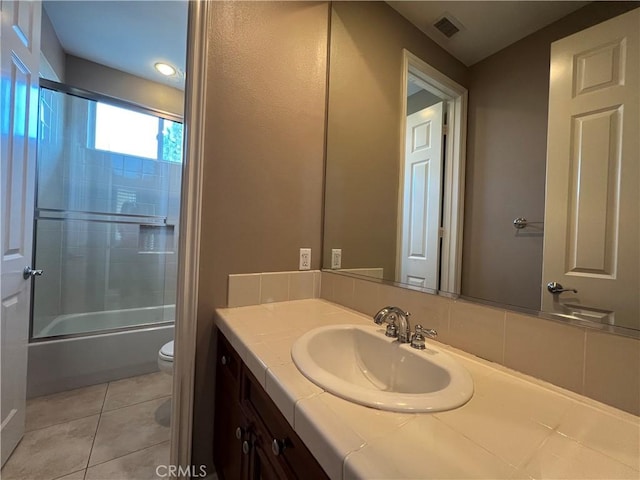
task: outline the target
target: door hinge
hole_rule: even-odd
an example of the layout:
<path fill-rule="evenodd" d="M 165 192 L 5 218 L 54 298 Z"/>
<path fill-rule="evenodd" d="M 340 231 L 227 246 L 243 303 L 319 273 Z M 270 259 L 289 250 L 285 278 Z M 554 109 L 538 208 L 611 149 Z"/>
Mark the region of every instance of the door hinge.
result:
<path fill-rule="evenodd" d="M 443 125 L 443 135 L 448 135 L 448 125 Z"/>
<path fill-rule="evenodd" d="M 439 228 L 438 231 L 439 237 L 442 238 L 445 236 L 445 229 L 443 228 Z"/>

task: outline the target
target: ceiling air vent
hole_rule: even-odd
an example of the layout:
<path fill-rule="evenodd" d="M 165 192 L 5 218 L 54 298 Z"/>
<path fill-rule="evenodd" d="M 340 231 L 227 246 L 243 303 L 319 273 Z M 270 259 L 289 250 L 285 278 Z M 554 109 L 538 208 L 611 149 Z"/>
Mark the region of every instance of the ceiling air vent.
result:
<path fill-rule="evenodd" d="M 434 23 L 434 27 L 436 28 L 448 38 L 451 38 L 455 34 L 461 30 L 448 18 L 445 16 Z"/>

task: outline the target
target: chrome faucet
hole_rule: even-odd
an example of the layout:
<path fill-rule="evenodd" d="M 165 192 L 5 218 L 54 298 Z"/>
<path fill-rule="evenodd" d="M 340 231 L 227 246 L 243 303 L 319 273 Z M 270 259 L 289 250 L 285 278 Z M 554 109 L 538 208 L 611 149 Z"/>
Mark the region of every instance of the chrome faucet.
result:
<path fill-rule="evenodd" d="M 387 306 L 378 311 L 373 317 L 374 321 L 377 325 L 381 325 L 386 322 L 387 324 L 385 335 L 389 337 L 398 338 L 399 343 L 410 343 L 412 347 L 421 350 L 425 348 L 425 337 L 434 338 L 438 335 L 434 329 L 426 329 L 420 325 L 416 325 L 415 331 L 412 335 L 409 319 L 410 314 L 397 307 L 391 306 Z"/>
<path fill-rule="evenodd" d="M 409 320 L 410 313 L 403 310 L 397 307 L 392 306 L 388 306 L 383 308 L 374 315 L 373 319 L 376 324 L 381 325 L 386 322 L 387 324 L 385 335 L 390 337 L 397 338 L 400 343 L 410 343 L 411 339 L 411 330 Z"/>

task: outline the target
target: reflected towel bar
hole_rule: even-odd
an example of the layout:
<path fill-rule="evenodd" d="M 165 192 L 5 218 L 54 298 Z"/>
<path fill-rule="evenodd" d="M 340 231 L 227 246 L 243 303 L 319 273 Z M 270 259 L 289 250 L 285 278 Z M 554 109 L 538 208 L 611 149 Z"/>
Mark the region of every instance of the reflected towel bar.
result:
<path fill-rule="evenodd" d="M 532 222 L 523 217 L 519 217 L 513 220 L 513 226 L 517 229 L 522 229 L 530 225 L 531 224 L 539 224 L 543 226 L 544 222 Z"/>

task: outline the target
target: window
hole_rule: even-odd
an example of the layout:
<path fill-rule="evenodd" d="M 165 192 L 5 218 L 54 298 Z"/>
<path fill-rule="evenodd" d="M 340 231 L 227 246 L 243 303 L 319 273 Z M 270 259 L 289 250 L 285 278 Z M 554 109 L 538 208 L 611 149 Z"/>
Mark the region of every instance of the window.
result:
<path fill-rule="evenodd" d="M 182 124 L 152 115 L 96 101 L 95 108 L 95 133 L 88 138 L 93 138 L 92 148 L 123 154 L 178 163 L 182 163 Z"/>

